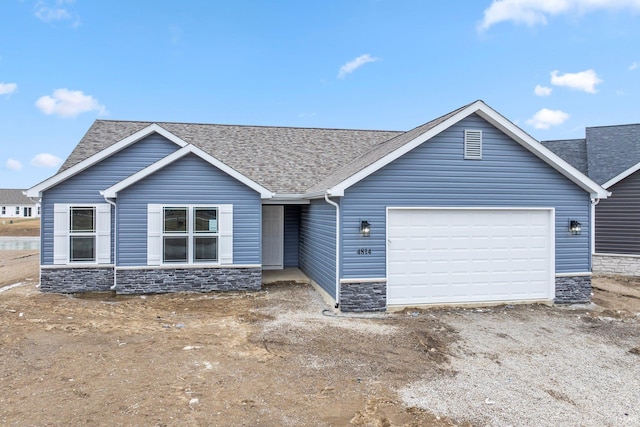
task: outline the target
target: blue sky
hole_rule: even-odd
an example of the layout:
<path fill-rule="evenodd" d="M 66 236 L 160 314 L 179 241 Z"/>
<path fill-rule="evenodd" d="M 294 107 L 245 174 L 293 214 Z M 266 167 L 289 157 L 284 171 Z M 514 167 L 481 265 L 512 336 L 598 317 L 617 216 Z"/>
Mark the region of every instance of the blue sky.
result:
<path fill-rule="evenodd" d="M 640 123 L 640 0 L 483 0 L 456 2 L 417 0 L 224 1 L 2 0 L 0 35 L 0 188 L 27 188 L 53 175 L 95 119 L 109 119 L 364 129 L 407 130 L 480 98 L 538 140 L 584 137 L 585 126 Z"/>

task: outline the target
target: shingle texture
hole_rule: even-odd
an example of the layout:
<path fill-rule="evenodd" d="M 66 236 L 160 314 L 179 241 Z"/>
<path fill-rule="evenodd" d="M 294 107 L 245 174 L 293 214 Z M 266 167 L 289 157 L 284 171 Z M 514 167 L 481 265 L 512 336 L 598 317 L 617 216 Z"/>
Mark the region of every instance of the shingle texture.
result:
<path fill-rule="evenodd" d="M 572 139 L 570 140 L 562 140 L 542 141 L 542 144 L 584 174 L 587 175 L 588 168 L 586 139 Z"/>
<path fill-rule="evenodd" d="M 640 162 L 640 124 L 587 127 L 585 139 L 544 141 L 541 143 L 582 172 L 587 174 L 591 179 L 601 185 Z"/>
<path fill-rule="evenodd" d="M 384 131 L 274 127 L 176 123 L 159 122 L 158 125 L 185 141 L 196 146 L 257 183 L 276 193 L 295 194 L 304 193 L 312 186 L 377 145 L 398 136 L 402 132 Z M 61 167 L 61 172 L 152 124 L 148 122 L 97 120 L 91 127 Z"/>
<path fill-rule="evenodd" d="M 0 189 L 0 205 L 13 205 L 28 206 L 37 204 L 33 200 L 27 197 L 23 193 L 24 189 Z"/>

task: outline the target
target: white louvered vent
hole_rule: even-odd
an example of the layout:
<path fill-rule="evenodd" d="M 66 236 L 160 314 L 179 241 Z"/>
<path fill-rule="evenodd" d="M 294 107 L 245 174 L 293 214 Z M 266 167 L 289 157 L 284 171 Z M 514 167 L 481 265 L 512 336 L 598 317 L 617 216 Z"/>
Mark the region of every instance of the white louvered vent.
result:
<path fill-rule="evenodd" d="M 482 159 L 482 130 L 472 130 L 466 129 L 464 132 L 464 159 Z"/>

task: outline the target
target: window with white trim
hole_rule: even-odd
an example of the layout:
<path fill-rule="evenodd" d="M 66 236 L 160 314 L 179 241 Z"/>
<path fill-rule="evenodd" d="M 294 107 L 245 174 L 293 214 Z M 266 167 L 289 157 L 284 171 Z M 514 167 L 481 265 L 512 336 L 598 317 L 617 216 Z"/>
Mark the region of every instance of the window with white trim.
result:
<path fill-rule="evenodd" d="M 69 262 L 95 262 L 96 258 L 96 207 L 79 207 L 71 206 L 69 213 L 69 220 L 70 226 L 69 233 L 70 237 L 69 248 Z"/>
<path fill-rule="evenodd" d="M 147 245 L 148 265 L 173 264 L 231 264 L 233 256 L 233 214 L 232 205 L 165 205 L 149 204 L 148 209 L 148 238 Z"/>
<path fill-rule="evenodd" d="M 4 205 L 1 209 L 1 213 L 2 215 L 6 215 L 6 208 Z"/>
<path fill-rule="evenodd" d="M 53 264 L 109 264 L 111 260 L 111 206 L 107 204 L 84 205 L 80 204 L 54 204 L 54 231 Z"/>
<path fill-rule="evenodd" d="M 18 206 L 16 206 L 15 210 L 15 214 L 18 215 L 20 215 L 20 207 Z"/>

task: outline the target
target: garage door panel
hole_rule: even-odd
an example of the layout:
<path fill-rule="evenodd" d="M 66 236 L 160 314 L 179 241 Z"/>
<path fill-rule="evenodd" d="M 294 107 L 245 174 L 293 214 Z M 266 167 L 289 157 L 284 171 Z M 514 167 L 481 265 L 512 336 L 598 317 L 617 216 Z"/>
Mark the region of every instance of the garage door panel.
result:
<path fill-rule="evenodd" d="M 548 299 L 552 298 L 553 286 L 550 282 L 553 269 L 553 216 L 551 210 L 473 209 L 389 209 L 388 222 L 388 304 L 419 304 Z"/>

